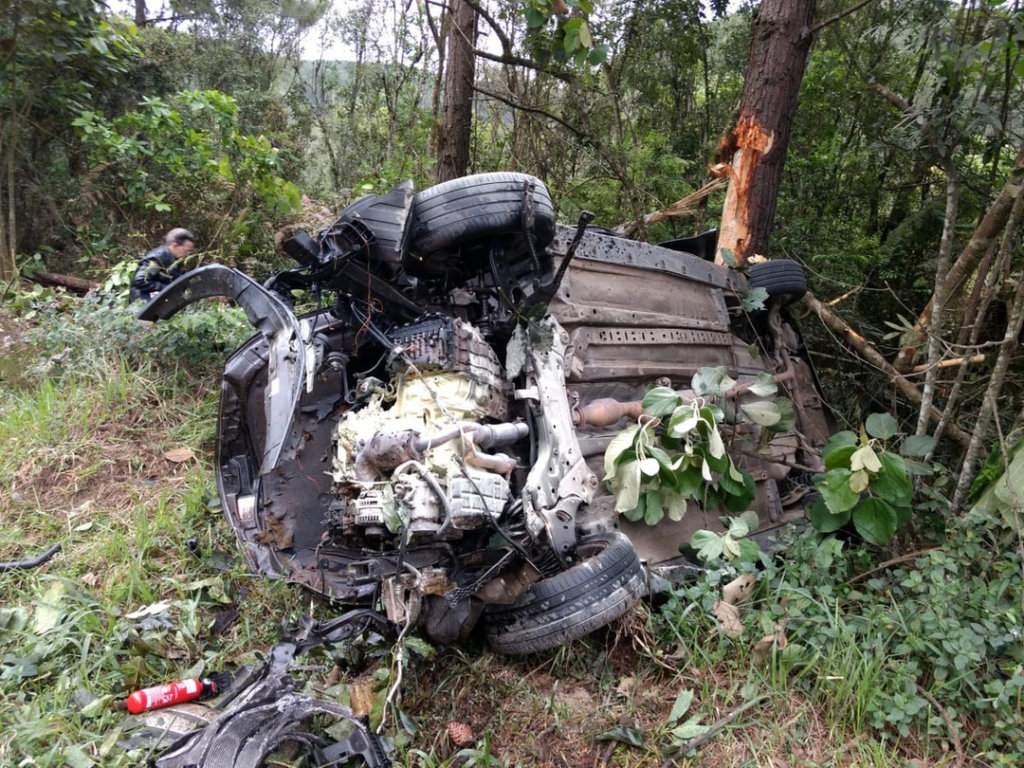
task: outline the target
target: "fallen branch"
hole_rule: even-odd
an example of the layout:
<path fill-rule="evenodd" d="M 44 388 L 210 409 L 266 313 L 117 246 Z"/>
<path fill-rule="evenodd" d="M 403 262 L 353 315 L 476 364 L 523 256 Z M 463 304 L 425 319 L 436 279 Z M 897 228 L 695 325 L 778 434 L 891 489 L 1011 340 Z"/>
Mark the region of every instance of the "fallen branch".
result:
<path fill-rule="evenodd" d="M 717 177 L 704 184 L 702 187 L 666 208 L 662 210 L 644 215 L 642 219 L 622 224 L 614 229 L 617 235 L 629 236 L 642 226 L 647 226 L 664 220 L 670 217 L 685 215 L 695 210 L 699 202 L 717 190 L 727 186 L 729 179 Z"/>
<path fill-rule="evenodd" d="M 947 295 L 952 295 L 972 273 L 978 261 L 987 250 L 991 242 L 1003 230 L 1010 215 L 1015 199 L 1024 190 L 1019 173 L 1024 167 L 1024 145 L 1018 151 L 1013 168 L 1003 188 L 992 203 L 977 226 L 969 241 L 946 274 L 945 287 Z M 930 299 L 916 321 L 913 329 L 915 341 L 900 350 L 893 364 L 896 371 L 903 371 L 909 368 L 913 355 L 926 337 L 927 330 L 931 325 L 933 303 Z"/>
<path fill-rule="evenodd" d="M 915 403 L 920 404 L 922 400 L 922 394 L 919 389 L 894 367 L 861 335 L 855 331 L 843 320 L 836 315 L 809 291 L 803 298 L 803 302 L 808 309 L 815 313 L 824 324 L 842 337 L 861 358 L 878 369 L 903 395 Z M 971 440 L 970 434 L 951 424 L 947 426 L 947 434 L 964 448 L 969 447 Z M 943 414 L 933 406 L 928 412 L 932 421 L 938 422 Z"/>
<path fill-rule="evenodd" d="M 932 551 L 939 547 L 929 547 L 924 549 L 905 554 L 900 556 L 883 562 L 878 565 L 847 580 L 843 585 L 850 585 L 862 580 L 869 576 L 886 569 L 892 566 L 911 561 Z"/>
<path fill-rule="evenodd" d="M 851 296 L 859 292 L 863 289 L 863 285 L 855 287 L 838 297 L 827 302 L 827 306 L 835 306 Z"/>
<path fill-rule="evenodd" d="M 677 759 L 686 755 L 691 751 L 696 749 L 713 738 L 736 719 L 745 711 L 761 703 L 768 698 L 767 695 L 761 695 L 745 702 L 727 713 L 712 723 L 706 732 L 690 740 L 676 750 L 662 762 L 661 768 L 671 768 L 675 763 Z"/>
<path fill-rule="evenodd" d="M 911 369 L 910 373 L 918 373 L 927 371 L 930 367 L 941 368 L 984 362 L 987 358 L 984 354 L 978 354 L 970 357 L 961 357 L 943 360 L 938 362 L 933 366 L 926 364 L 918 365 Z"/>
<path fill-rule="evenodd" d="M 956 762 L 953 764 L 954 768 L 959 768 L 963 765 L 965 756 L 962 744 L 955 726 L 946 709 L 925 689 L 920 684 L 916 684 L 917 691 L 932 705 L 945 721 L 957 755 Z"/>

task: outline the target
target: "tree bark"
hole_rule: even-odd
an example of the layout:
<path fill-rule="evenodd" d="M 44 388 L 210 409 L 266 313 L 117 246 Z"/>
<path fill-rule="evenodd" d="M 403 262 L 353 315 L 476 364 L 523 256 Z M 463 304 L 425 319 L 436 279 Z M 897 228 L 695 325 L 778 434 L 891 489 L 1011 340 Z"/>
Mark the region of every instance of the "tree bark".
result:
<path fill-rule="evenodd" d="M 753 30 L 747 69 L 736 128 L 724 138 L 720 148 L 721 162 L 731 162 L 731 181 L 724 205 L 716 260 L 719 264 L 729 262 L 724 251 L 731 251 L 738 265 L 744 264 L 750 256 L 766 251 L 791 130 L 791 124 L 812 41 L 810 30 L 815 8 L 815 0 L 762 0 Z"/>
<path fill-rule="evenodd" d="M 452 0 L 447 41 L 448 63 L 445 86 L 443 117 L 438 144 L 438 161 L 436 179 L 440 182 L 464 176 L 468 170 L 472 122 L 473 88 L 475 73 L 475 58 L 474 54 L 477 16 L 473 7 L 464 0 Z"/>

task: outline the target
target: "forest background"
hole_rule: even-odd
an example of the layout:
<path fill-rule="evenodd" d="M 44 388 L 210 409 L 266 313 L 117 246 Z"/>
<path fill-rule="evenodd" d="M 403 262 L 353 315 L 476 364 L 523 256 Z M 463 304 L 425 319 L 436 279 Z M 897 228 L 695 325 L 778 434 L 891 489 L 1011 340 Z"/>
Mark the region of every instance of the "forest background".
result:
<path fill-rule="evenodd" d="M 653 243 L 719 226 L 726 205 L 722 163 L 733 162 L 737 121 L 755 72 L 748 65 L 760 39 L 773 33 L 756 3 L 651 0 L 416 3 L 380 0 L 335 9 L 327 0 L 184 0 L 161 4 L 136 0 L 122 17 L 90 0 L 12 0 L 0 9 L 0 266 L 5 356 L 0 369 L 8 462 L 1 477 L 5 554 L 50 529 L 28 518 L 56 507 L 15 496 L 26 479 L 45 477 L 54 444 L 27 447 L 13 425 L 28 403 L 60 413 L 40 392 L 70 392 L 88 354 L 122 353 L 137 368 L 142 348 L 114 315 L 134 263 L 170 226 L 187 225 L 199 239 L 195 263 L 224 262 L 262 278 L 284 263 L 276 242 L 293 228 L 326 226 L 346 202 L 411 178 L 419 189 L 458 173 L 510 169 L 535 174 L 550 187 L 562 222 L 592 210 L 600 223 Z M 840 426 L 860 434 L 869 414 L 890 413 L 899 425 L 885 439 L 926 438 L 916 462 L 914 517 L 882 545 L 851 550 L 842 539 L 804 541 L 802 568 L 764 578 L 769 591 L 787 579 L 830 596 L 805 626 L 830 628 L 832 648 L 854 648 L 865 697 L 851 722 L 836 714 L 838 739 L 865 732 L 879 762 L 894 754 L 890 737 L 915 735 L 911 754 L 1017 765 L 1024 756 L 1021 528 L 1016 494 L 1024 484 L 1024 453 L 1015 452 L 1024 414 L 1019 339 L 1024 318 L 1021 219 L 1024 208 L 1024 18 L 1018 0 L 763 2 L 762 8 L 799 7 L 811 21 L 797 31 L 808 44 L 793 111 L 782 115 L 789 136 L 776 188 L 751 207 L 772 211 L 757 252 L 803 263 L 812 291 L 801 306 L 804 333 Z M 38 758 L 53 724 L 30 693 L 47 654 L 21 665 L 39 649 L 17 617 L 25 598 L 49 584 L 21 574 L 10 586 L 0 628 L 24 634 L 3 673 L 17 704 L 2 713 L 27 754 Z M 220 353 L 233 326 L 217 308 L 212 316 L 161 340 L 164 366 L 193 385 L 218 362 L 188 350 L 205 339 Z M 351 61 L 303 60 L 311 34 L 343 42 Z M 82 724 L 49 752 L 100 759 Z M 655 713 L 667 744 L 685 709 Z M 735 663 L 738 651 L 721 638 L 711 665 Z M 656 622 L 690 616 L 683 598 Z M 736 703 L 708 694 L 708 714 Z M 94 289 L 85 300 L 49 285 Z M 823 639 L 809 630 L 800 646 L 822 648 Z M 812 706 L 828 691 L 798 689 Z M 125 659 L 114 653 L 110 674 L 124 675 Z M 474 40 L 468 66 L 459 44 Z"/>

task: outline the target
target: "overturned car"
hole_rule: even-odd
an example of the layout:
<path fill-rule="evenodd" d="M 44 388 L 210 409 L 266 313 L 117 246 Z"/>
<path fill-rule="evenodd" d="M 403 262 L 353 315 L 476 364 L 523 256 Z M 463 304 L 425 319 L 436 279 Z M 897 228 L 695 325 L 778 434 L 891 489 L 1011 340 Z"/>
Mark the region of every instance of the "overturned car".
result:
<path fill-rule="evenodd" d="M 299 265 L 260 283 L 220 264 L 202 267 L 179 278 L 139 313 L 146 320 L 163 319 L 204 296 L 232 296 L 260 332 L 227 359 L 217 434 L 217 480 L 224 510 L 251 567 L 266 576 L 286 578 L 343 603 L 381 608 L 399 626 L 417 626 L 436 642 L 458 641 L 482 623 L 492 648 L 508 655 L 547 650 L 599 628 L 694 567 L 682 552 L 697 529 L 723 530 L 722 514 L 755 511 L 757 536 L 767 536 L 802 516 L 808 474 L 820 468 L 819 450 L 829 433 L 828 416 L 798 334 L 786 319 L 784 306 L 806 290 L 802 270 L 792 261 L 763 262 L 745 274 L 710 262 L 714 234 L 651 246 L 590 227 L 586 213 L 574 227 L 557 225 L 545 184 L 522 173 L 493 173 L 465 177 L 414 193 L 411 182 L 355 202 L 316 237 L 299 232 L 283 246 Z M 298 289 L 318 298 L 320 309 L 297 317 L 291 303 Z"/>

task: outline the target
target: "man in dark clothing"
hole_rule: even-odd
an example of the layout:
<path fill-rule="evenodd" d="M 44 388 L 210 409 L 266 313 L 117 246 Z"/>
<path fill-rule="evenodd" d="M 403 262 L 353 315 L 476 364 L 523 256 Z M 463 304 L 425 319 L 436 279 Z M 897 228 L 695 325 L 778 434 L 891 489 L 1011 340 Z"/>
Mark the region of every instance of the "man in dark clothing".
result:
<path fill-rule="evenodd" d="M 147 301 L 171 282 L 183 272 L 179 260 L 189 255 L 194 249 L 194 237 L 186 228 L 174 228 L 165 235 L 163 244 L 147 253 L 140 261 L 130 287 L 130 301 L 142 299 Z"/>

